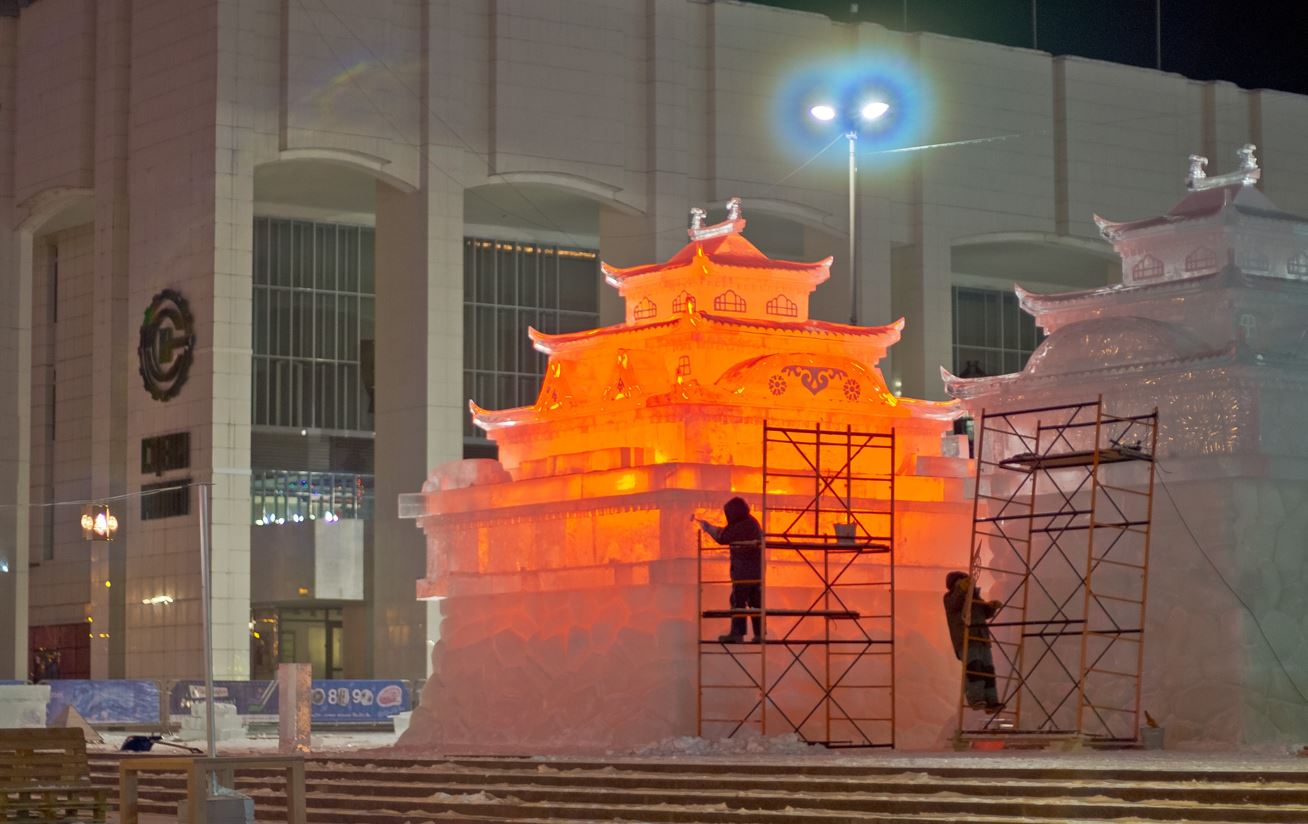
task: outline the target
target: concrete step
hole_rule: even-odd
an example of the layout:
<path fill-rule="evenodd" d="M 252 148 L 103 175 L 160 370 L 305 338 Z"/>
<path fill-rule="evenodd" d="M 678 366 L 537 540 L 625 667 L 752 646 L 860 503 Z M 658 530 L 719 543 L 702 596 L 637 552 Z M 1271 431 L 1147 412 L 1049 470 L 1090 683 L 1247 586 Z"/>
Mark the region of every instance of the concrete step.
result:
<path fill-rule="evenodd" d="M 663 761 L 547 761 L 520 759 L 392 759 L 330 757 L 310 759 L 307 770 L 309 821 L 396 824 L 404 820 L 532 821 L 727 822 L 757 821 L 886 822 L 1101 822 L 1118 821 L 1265 822 L 1269 824 L 1302 824 L 1308 820 L 1308 773 L 1292 771 L 1032 768 L 1008 766 L 926 767 L 800 764 Z M 250 793 L 268 821 L 284 817 L 282 780 L 270 771 L 251 771 L 238 777 L 237 788 Z M 142 810 L 170 813 L 185 793 L 181 775 L 151 774 L 141 777 Z M 95 783 L 116 789 L 116 757 L 94 756 L 91 767 Z"/>
<path fill-rule="evenodd" d="M 317 821 L 319 811 L 348 811 L 353 814 L 379 809 L 428 814 L 446 811 L 474 813 L 490 808 L 491 815 L 519 818 L 542 806 L 612 816 L 631 819 L 631 812 L 648 819 L 649 811 L 673 805 L 695 811 L 716 810 L 732 814 L 712 820 L 735 820 L 736 813 L 845 814 L 852 820 L 864 820 L 868 815 L 889 813 L 908 816 L 935 816 L 946 820 L 971 812 L 1029 819 L 1060 820 L 1070 817 L 1098 820 L 1130 818 L 1137 820 L 1166 820 L 1276 822 L 1295 824 L 1308 820 L 1308 805 L 1223 804 L 1167 801 L 1129 802 L 1103 795 L 1087 799 L 1056 796 L 1035 797 L 1013 794 L 1000 798 L 980 798 L 942 787 L 933 792 L 904 795 L 878 792 L 796 793 L 755 790 L 750 792 L 704 791 L 613 790 L 571 787 L 542 789 L 523 785 L 464 785 L 340 781 L 309 783 L 308 807 Z M 236 788 L 253 796 L 260 806 L 282 809 L 280 783 L 242 778 Z M 169 781 L 144 788 L 142 798 L 168 806 L 185 797 L 182 781 Z M 651 820 L 691 820 L 680 809 L 677 816 Z"/>

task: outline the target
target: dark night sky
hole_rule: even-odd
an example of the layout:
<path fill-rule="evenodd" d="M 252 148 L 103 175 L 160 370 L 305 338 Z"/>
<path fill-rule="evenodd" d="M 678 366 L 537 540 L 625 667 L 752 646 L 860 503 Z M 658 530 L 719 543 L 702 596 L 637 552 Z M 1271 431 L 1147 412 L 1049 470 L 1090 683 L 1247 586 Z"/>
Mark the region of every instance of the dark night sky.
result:
<path fill-rule="evenodd" d="M 1308 95 L 1308 49 L 1303 40 L 1308 31 L 1308 4 L 1302 0 L 1232 2 L 1228 0 L 1162 0 L 1162 69 L 1198 80 L 1225 80 L 1250 89 L 1268 88 Z M 1155 64 L 1155 0 L 1037 0 L 1038 48 L 1056 55 L 1069 54 L 1153 68 Z M 909 30 L 932 32 L 1022 47 L 1032 46 L 1032 0 L 908 0 Z M 904 0 L 859 0 L 857 18 L 902 31 Z M 827 14 L 837 20 L 851 20 L 850 0 L 748 0 L 754 2 Z"/>

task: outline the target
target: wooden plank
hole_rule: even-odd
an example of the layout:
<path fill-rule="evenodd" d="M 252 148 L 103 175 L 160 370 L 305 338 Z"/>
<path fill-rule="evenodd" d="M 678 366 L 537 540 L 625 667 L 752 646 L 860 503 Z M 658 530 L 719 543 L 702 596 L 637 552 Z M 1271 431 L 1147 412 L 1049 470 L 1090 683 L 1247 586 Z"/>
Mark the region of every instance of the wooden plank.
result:
<path fill-rule="evenodd" d="M 91 785 L 84 737 L 81 730 L 72 728 L 0 730 L 0 807 L 8 820 L 10 812 L 43 821 L 82 820 L 82 813 L 90 813 L 91 820 L 103 822 L 107 815 L 107 790 Z"/>

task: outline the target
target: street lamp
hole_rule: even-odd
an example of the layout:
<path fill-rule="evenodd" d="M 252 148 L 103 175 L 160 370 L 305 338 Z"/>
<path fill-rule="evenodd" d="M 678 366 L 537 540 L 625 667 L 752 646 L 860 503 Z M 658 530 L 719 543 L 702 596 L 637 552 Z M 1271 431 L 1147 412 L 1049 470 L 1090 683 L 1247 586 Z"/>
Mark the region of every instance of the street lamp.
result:
<path fill-rule="evenodd" d="M 888 103 L 878 100 L 871 100 L 864 103 L 849 117 L 845 136 L 848 142 L 849 196 L 849 252 L 851 325 L 858 325 L 858 296 L 856 184 L 857 169 L 856 158 L 856 145 L 859 123 L 869 123 L 882 117 L 891 109 Z M 827 103 L 818 103 L 809 109 L 810 116 L 820 122 L 830 122 L 836 119 L 839 112 L 835 106 Z"/>

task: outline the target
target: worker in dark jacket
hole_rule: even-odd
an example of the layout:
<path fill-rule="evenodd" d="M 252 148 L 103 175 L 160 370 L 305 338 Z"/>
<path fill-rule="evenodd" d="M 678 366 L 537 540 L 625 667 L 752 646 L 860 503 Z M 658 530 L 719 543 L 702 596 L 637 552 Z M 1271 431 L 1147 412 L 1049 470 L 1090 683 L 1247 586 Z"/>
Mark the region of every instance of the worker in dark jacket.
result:
<path fill-rule="evenodd" d="M 983 601 L 980 589 L 976 587 L 972 594 L 971 621 L 965 621 L 964 614 L 969 592 L 976 585 L 966 572 L 954 571 L 946 576 L 946 591 L 943 597 L 944 608 L 956 657 L 963 661 L 964 649 L 964 633 L 967 632 L 965 697 L 970 707 L 995 712 L 1005 707 L 998 698 L 988 622 L 1002 607 L 1002 601 Z"/>
<path fill-rule="evenodd" d="M 730 547 L 730 574 L 732 585 L 730 604 L 732 610 L 762 609 L 762 528 L 752 514 L 746 501 L 740 497 L 733 497 L 722 507 L 728 523 L 721 528 L 701 519 L 696 519 L 701 528 L 718 544 Z M 730 633 L 718 637 L 721 643 L 743 643 L 745 630 L 745 615 L 737 615 L 732 618 Z M 763 637 L 761 614 L 751 615 L 754 636 L 753 643 L 760 643 Z"/>

